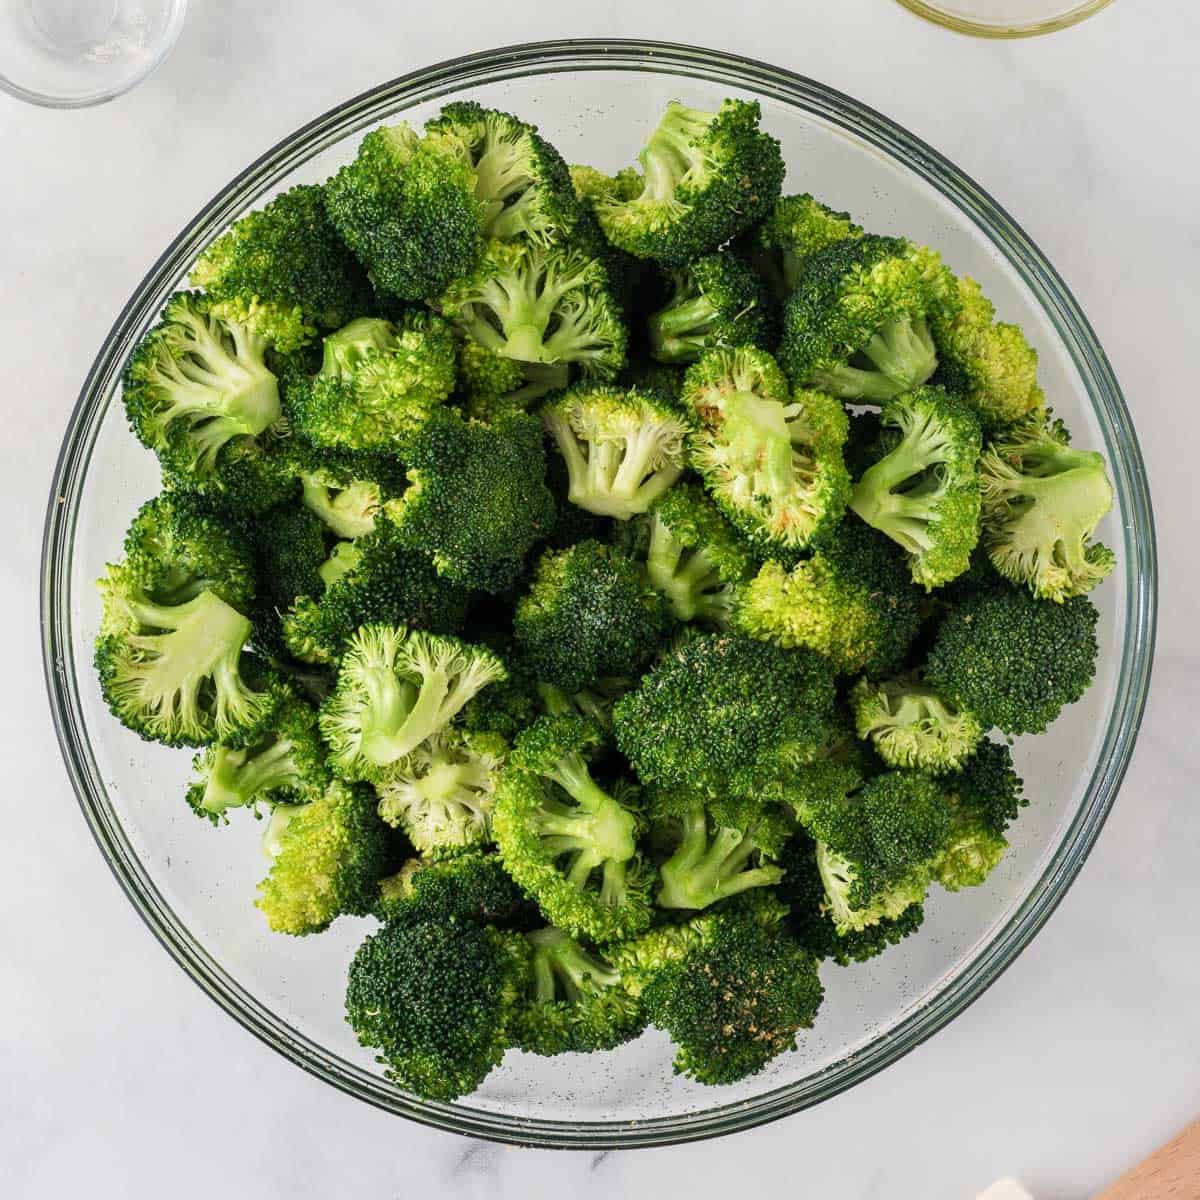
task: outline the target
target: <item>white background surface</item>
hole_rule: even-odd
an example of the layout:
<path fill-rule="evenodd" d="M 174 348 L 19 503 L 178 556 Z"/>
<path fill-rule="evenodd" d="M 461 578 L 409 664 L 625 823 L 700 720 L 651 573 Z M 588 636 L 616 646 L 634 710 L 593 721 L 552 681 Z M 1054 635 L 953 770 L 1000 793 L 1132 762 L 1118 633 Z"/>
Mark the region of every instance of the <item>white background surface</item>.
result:
<path fill-rule="evenodd" d="M 1199 801 L 1196 488 L 1200 406 L 1195 363 L 1200 343 L 1200 72 L 1200 7 L 1191 0 L 1123 0 L 1080 28 L 1022 44 L 974 42 L 925 25 L 888 0 L 739 0 L 734 4 L 508 0 L 508 4 L 197 0 L 173 58 L 142 88 L 102 109 L 73 113 L 34 111 L 0 95 L 0 450 L 6 550 L 0 557 L 0 612 L 10 637 L 0 725 L 6 784 L 0 850 L 0 1196 L 230 1198 L 577 1197 L 782 1194 L 844 1200 L 966 1200 L 1003 1173 L 1020 1175 L 1041 1200 L 1083 1200 L 1200 1111 Z M 443 58 L 529 38 L 612 35 L 671 38 L 741 52 L 814 76 L 875 106 L 936 146 L 1002 201 L 1057 266 L 1091 318 L 1125 388 L 1150 470 L 1163 560 L 1162 614 L 1155 685 L 1137 754 L 1115 811 L 1080 879 L 1034 945 L 966 1015 L 893 1068 L 822 1107 L 732 1139 L 673 1149 L 586 1155 L 513 1150 L 423 1130 L 345 1098 L 282 1060 L 222 1014 L 158 948 L 112 880 L 77 812 L 49 725 L 36 637 L 36 581 L 44 498 L 57 445 L 86 367 L 123 302 L 172 235 L 233 174 L 294 127 L 368 85 Z"/>

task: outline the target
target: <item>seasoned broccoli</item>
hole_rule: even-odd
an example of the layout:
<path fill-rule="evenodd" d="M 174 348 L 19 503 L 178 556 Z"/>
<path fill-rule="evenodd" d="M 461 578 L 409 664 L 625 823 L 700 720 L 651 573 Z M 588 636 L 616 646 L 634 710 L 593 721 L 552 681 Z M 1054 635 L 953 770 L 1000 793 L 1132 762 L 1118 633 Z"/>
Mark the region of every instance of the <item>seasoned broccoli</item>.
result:
<path fill-rule="evenodd" d="M 485 647 L 469 645 L 457 639 L 409 630 L 402 626 L 364 625 L 351 637 L 340 662 L 337 686 L 320 710 L 320 728 L 329 747 L 331 767 L 345 778 L 384 782 L 402 768 L 402 761 L 447 726 L 462 708 L 482 688 L 505 677 L 505 669 L 498 657 Z"/>
<path fill-rule="evenodd" d="M 370 311 L 372 300 L 368 280 L 326 216 L 324 193 L 320 187 L 300 184 L 275 198 L 262 209 L 239 219 L 200 256 L 189 278 L 191 285 L 206 290 L 214 318 L 244 326 L 284 355 L 314 339 L 321 330 L 336 329 L 354 317 Z"/>
<path fill-rule="evenodd" d="M 1060 602 L 1085 593 L 1102 581 L 1115 567 L 1115 555 L 1108 547 L 1090 540 L 1097 524 L 1112 508 L 1113 490 L 1102 454 L 1070 448 L 1063 426 L 1035 421 L 1019 425 L 989 445 L 980 464 L 983 516 L 983 543 L 995 568 L 1014 583 L 1027 586 L 1036 597 Z"/>
<path fill-rule="evenodd" d="M 926 387 L 887 402 L 881 417 L 885 428 L 898 430 L 900 437 L 892 449 L 863 473 L 853 490 L 849 505 L 863 520 L 895 540 L 908 554 L 913 580 L 929 589 L 945 584 L 967 570 L 980 530 L 980 486 L 976 468 L 982 442 L 978 421 L 964 402 L 938 388 Z"/>
<path fill-rule="evenodd" d="M 420 853 L 453 853 L 489 844 L 496 775 L 506 756 L 507 743 L 496 734 L 466 733 L 454 728 L 442 728 L 401 759 L 378 785 L 380 817 L 390 825 L 401 828 Z"/>
<path fill-rule="evenodd" d="M 369 789 L 334 780 L 318 798 L 293 809 L 279 835 L 269 873 L 259 886 L 256 903 L 273 931 L 297 935 L 320 932 L 341 914 L 364 915 L 371 910 L 387 860 L 386 830 L 375 813 L 374 797 Z"/>
<path fill-rule="evenodd" d="M 427 312 L 413 312 L 396 324 L 379 318 L 360 317 L 325 338 L 322 366 L 309 388 L 299 391 L 299 403 L 289 405 L 289 417 L 295 432 L 317 446 L 388 452 L 403 457 L 430 414 L 450 395 L 455 383 L 456 355 L 455 339 L 447 323 Z"/>
<path fill-rule="evenodd" d="M 500 775 L 493 818 L 494 833 L 505 867 L 516 882 L 536 900 L 547 920 L 571 935 L 604 942 L 636 935 L 649 925 L 651 913 L 648 895 L 653 876 L 636 857 L 638 818 L 628 805 L 632 792 L 626 785 L 607 791 L 592 778 L 584 756 L 601 742 L 599 731 L 581 718 L 543 717 L 517 739 L 509 766 Z"/>
<path fill-rule="evenodd" d="M 627 335 L 605 266 L 600 260 L 571 247 L 490 241 L 478 266 L 468 275 L 453 280 L 436 303 L 439 311 L 465 334 L 490 351 L 522 362 L 548 364 L 576 364 L 582 374 L 612 379 L 624 363 Z"/>
<path fill-rule="evenodd" d="M 785 171 L 778 142 L 758 128 L 761 114 L 759 103 L 727 99 L 716 113 L 703 112 L 672 101 L 638 157 L 643 171 L 640 187 L 635 193 L 628 176 L 618 177 L 616 188 L 591 188 L 591 204 L 606 236 L 618 247 L 639 258 L 652 258 L 666 266 L 680 266 L 717 248 L 753 224 L 768 211 L 778 196 Z"/>
<path fill-rule="evenodd" d="M 871 742 L 881 759 L 891 767 L 918 769 L 937 775 L 958 771 L 975 750 L 984 732 L 982 725 L 973 714 L 958 709 L 912 675 L 906 675 L 875 683 L 860 679 L 850 695 L 858 737 Z"/>
<path fill-rule="evenodd" d="M 1095 635 L 1098 612 L 1086 597 L 1077 596 L 1060 603 L 1037 599 L 1002 582 L 966 595 L 943 619 L 925 667 L 925 682 L 959 707 L 975 715 L 987 727 L 994 726 L 1009 735 L 1043 732 L 1066 705 L 1080 699 L 1094 678 L 1098 647 Z"/>
<path fill-rule="evenodd" d="M 701 634 L 682 641 L 642 678 L 638 687 L 620 699 L 613 708 L 616 742 L 643 781 L 669 789 L 688 788 L 698 794 L 721 795 L 730 792 L 752 792 L 764 777 L 771 777 L 794 764 L 809 760 L 821 745 L 833 712 L 834 688 L 832 673 L 820 657 L 805 650 L 790 650 L 727 634 Z"/>
<path fill-rule="evenodd" d="M 763 285 L 752 269 L 733 251 L 725 249 L 695 260 L 668 273 L 671 293 L 665 305 L 649 317 L 648 326 L 651 356 L 665 364 L 695 362 L 707 350 L 719 347 L 769 346 L 775 337 L 775 315 Z"/>
<path fill-rule="evenodd" d="M 524 935 L 530 951 L 530 968 L 523 996 L 519 1000 L 511 1024 L 511 1038 L 516 1047 L 540 1055 L 609 1050 L 637 1036 L 644 1027 L 640 1002 L 621 986 L 621 974 L 599 954 L 586 948 L 561 930 L 549 926 Z"/>
<path fill-rule="evenodd" d="M 653 393 L 595 385 L 584 385 L 572 389 L 545 405 L 540 415 L 544 426 L 554 439 L 568 470 L 568 501 L 595 514 L 625 520 L 646 510 L 680 477 L 684 468 L 684 437 L 689 426 L 683 414 L 668 401 Z"/>
<path fill-rule="evenodd" d="M 411 859 L 396 873 L 381 880 L 374 912 L 382 921 L 412 925 L 426 922 L 446 923 L 458 920 L 501 926 L 523 925 L 535 910 L 503 868 L 498 855 L 477 851 L 467 851 L 448 858 Z"/>
<path fill-rule="evenodd" d="M 447 1102 L 475 1089 L 502 1058 L 509 1040 L 507 1031 L 529 964 L 523 941 L 468 921 L 452 919 L 438 922 L 389 924 L 363 941 L 350 965 L 345 1014 L 361 1045 L 381 1051 L 378 1060 L 392 1081 L 424 1098 Z"/>
<path fill-rule="evenodd" d="M 912 585 L 903 555 L 889 540 L 852 517 L 846 520 L 829 541 L 790 571 L 776 561 L 768 561 L 740 591 L 732 622 L 741 633 L 785 647 L 807 647 L 827 657 L 838 674 L 865 672 L 872 678 L 899 670 L 920 625 L 919 595 Z"/>
<path fill-rule="evenodd" d="M 848 432 L 848 419 L 840 402 L 817 391 L 792 392 L 773 358 L 761 350 L 745 348 L 709 351 L 687 374 L 681 399 L 695 416 L 698 427 L 690 438 L 690 459 L 724 513 L 764 553 L 792 558 L 840 521 L 850 495 L 850 483 L 841 454 Z"/>
<path fill-rule="evenodd" d="M 819 389 L 844 399 L 874 403 L 891 399 L 928 381 L 939 364 L 929 323 L 951 320 L 959 305 L 954 278 L 933 251 L 916 247 L 902 239 L 868 235 L 837 241 L 809 255 L 801 265 L 797 284 L 784 308 L 780 361 L 795 385 Z"/>

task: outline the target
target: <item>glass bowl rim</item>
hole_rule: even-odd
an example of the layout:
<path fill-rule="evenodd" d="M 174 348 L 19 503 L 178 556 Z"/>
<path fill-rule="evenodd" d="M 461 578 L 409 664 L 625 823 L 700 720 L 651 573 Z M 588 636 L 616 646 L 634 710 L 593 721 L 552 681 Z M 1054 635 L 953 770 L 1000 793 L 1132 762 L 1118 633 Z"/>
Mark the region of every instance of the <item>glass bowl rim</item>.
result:
<path fill-rule="evenodd" d="M 1114 0 L 1087 0 L 1056 16 L 1010 25 L 976 20 L 951 13 L 938 3 L 928 3 L 923 0 L 897 0 L 901 5 L 920 17 L 952 31 L 977 37 L 995 39 L 1015 39 L 1039 36 L 1072 27 L 1108 7 Z"/>
<path fill-rule="evenodd" d="M 123 308 L 89 370 L 65 433 L 49 496 L 43 544 L 41 623 L 44 665 L 54 724 L 70 779 L 90 829 L 121 887 L 161 944 L 197 984 L 239 1023 L 288 1059 L 350 1095 L 432 1127 L 525 1146 L 608 1149 L 671 1144 L 722 1135 L 777 1119 L 845 1091 L 915 1048 L 978 998 L 1028 943 L 1063 897 L 1102 828 L 1130 760 L 1143 712 L 1152 667 L 1157 601 L 1157 566 L 1154 527 L 1144 466 L 1127 408 L 1104 351 L 1064 282 L 1013 219 L 986 193 L 938 152 L 878 112 L 834 89 L 781 68 L 721 51 L 639 39 L 531 42 L 452 59 L 378 85 L 333 108 L 282 140 L 232 180 L 184 228 L 153 266 Z M 955 979 L 883 1035 L 804 1080 L 787 1084 L 747 1101 L 646 1121 L 547 1121 L 416 1099 L 348 1064 L 290 1027 L 226 974 L 176 917 L 144 870 L 109 804 L 88 741 L 70 658 L 70 610 L 66 602 L 79 492 L 106 405 L 136 331 L 154 314 L 152 303 L 230 219 L 298 165 L 378 117 L 472 84 L 571 70 L 639 70 L 698 78 L 778 99 L 848 131 L 922 177 L 975 222 L 1030 287 L 1071 354 L 1105 434 L 1115 482 L 1133 528 L 1133 545 L 1123 557 L 1129 609 L 1113 710 L 1086 795 L 1037 883 L 999 931 Z"/>

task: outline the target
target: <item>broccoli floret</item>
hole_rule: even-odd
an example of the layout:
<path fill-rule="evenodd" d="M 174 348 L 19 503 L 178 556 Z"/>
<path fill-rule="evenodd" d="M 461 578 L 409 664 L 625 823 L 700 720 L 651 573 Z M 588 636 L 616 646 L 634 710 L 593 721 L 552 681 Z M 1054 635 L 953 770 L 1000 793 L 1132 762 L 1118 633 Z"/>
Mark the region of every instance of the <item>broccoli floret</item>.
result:
<path fill-rule="evenodd" d="M 489 844 L 496 775 L 506 756 L 507 744 L 499 735 L 482 733 L 471 734 L 452 728 L 440 729 L 399 762 L 377 786 L 380 817 L 389 824 L 403 830 L 419 853 L 453 853 Z"/>
<path fill-rule="evenodd" d="M 908 554 L 913 581 L 930 589 L 947 583 L 967 569 L 980 532 L 980 487 L 976 467 L 982 443 L 978 421 L 966 403 L 938 388 L 927 387 L 887 402 L 881 415 L 884 427 L 899 431 L 899 440 L 887 454 L 864 472 L 850 497 L 850 506 L 862 519 L 895 540 Z"/>
<path fill-rule="evenodd" d="M 583 211 L 574 191 L 568 167 L 555 148 L 539 135 L 536 128 L 505 112 L 484 108 L 473 102 L 457 102 L 446 105 L 435 119 L 426 124 L 426 132 L 459 142 L 475 174 L 475 196 L 482 206 L 484 235 L 504 241 L 522 238 L 544 245 L 569 240 Z"/>
<path fill-rule="evenodd" d="M 250 523 L 250 537 L 253 545 L 257 595 L 250 613 L 253 625 L 252 643 L 259 652 L 274 657 L 287 656 L 281 624 L 282 615 L 299 596 L 319 596 L 324 590 L 323 568 L 329 553 L 326 546 L 326 525 L 303 505 L 291 503 L 277 506 Z"/>
<path fill-rule="evenodd" d="M 448 923 L 458 920 L 501 926 L 524 923 L 534 908 L 506 872 L 496 854 L 468 851 L 449 858 L 411 859 L 396 873 L 381 880 L 374 914 L 386 922 L 412 925 L 425 922 Z"/>
<path fill-rule="evenodd" d="M 764 287 L 754 271 L 735 253 L 726 249 L 695 260 L 669 273 L 671 293 L 665 305 L 649 317 L 648 327 L 651 356 L 664 363 L 694 363 L 706 350 L 720 347 L 767 346 L 775 339 L 775 316 Z"/>
<path fill-rule="evenodd" d="M 320 932 L 341 914 L 364 915 L 371 910 L 387 860 L 386 829 L 375 813 L 374 797 L 369 789 L 334 780 L 319 798 L 293 809 L 279 836 L 269 874 L 259 885 L 256 903 L 273 931 L 297 935 Z"/>
<path fill-rule="evenodd" d="M 281 702 L 266 732 L 248 745 L 210 747 L 193 760 L 193 781 L 187 790 L 187 802 L 196 814 L 217 824 L 226 819 L 229 808 L 254 807 L 261 802 L 303 802 L 320 796 L 330 780 L 325 763 L 325 749 L 320 739 L 315 709 L 296 697 Z"/>
<path fill-rule="evenodd" d="M 626 785 L 606 791 L 591 776 L 584 755 L 600 744 L 600 732 L 581 718 L 543 717 L 517 739 L 508 768 L 500 775 L 493 818 L 494 833 L 503 862 L 513 879 L 536 901 L 548 921 L 574 936 L 605 942 L 637 935 L 649 925 L 651 912 L 648 895 L 653 876 L 636 857 L 637 817 L 628 805 L 633 793 Z"/>
<path fill-rule="evenodd" d="M 886 538 L 855 519 L 847 519 L 828 542 L 789 572 L 778 561 L 768 561 L 740 592 L 732 623 L 742 633 L 786 647 L 807 647 L 825 656 L 839 674 L 868 673 L 872 678 L 899 670 L 920 625 L 919 593 L 913 588 L 903 554 Z"/>
<path fill-rule="evenodd" d="M 462 919 L 453 921 L 387 925 L 364 941 L 350 963 L 345 1014 L 361 1045 L 381 1051 L 378 1060 L 392 1081 L 424 1098 L 448 1102 L 475 1089 L 501 1059 L 509 1042 L 507 1030 L 529 964 L 523 941 Z"/>
<path fill-rule="evenodd" d="M 832 673 L 822 659 L 806 650 L 790 650 L 726 634 L 701 634 L 684 640 L 645 675 L 637 688 L 620 699 L 614 708 L 616 742 L 644 782 L 716 795 L 752 791 L 763 779 L 773 777 L 792 764 L 807 761 L 818 751 L 833 713 L 834 689 Z"/>
<path fill-rule="evenodd" d="M 669 490 L 655 505 L 650 515 L 650 535 L 645 568 L 650 584 L 665 596 L 673 615 L 682 622 L 698 621 L 724 628 L 730 623 L 737 596 L 737 585 L 747 580 L 754 571 L 754 558 L 747 546 L 699 487 L 682 482 Z"/>
<path fill-rule="evenodd" d="M 507 677 L 490 685 L 468 702 L 456 722 L 464 732 L 495 734 L 509 742 L 536 719 L 541 712 L 536 681 L 533 672 L 518 651 L 510 634 L 482 632 L 477 639 L 493 650 L 505 665 Z"/>
<path fill-rule="evenodd" d="M 410 487 L 401 497 L 385 505 L 403 543 L 431 558 L 439 574 L 458 584 L 494 593 L 505 592 L 518 578 L 525 554 L 554 527 L 555 503 L 545 483 L 545 457 L 539 425 L 534 418 L 516 412 L 490 424 L 464 419 L 450 408 L 435 412 L 417 436 L 408 455 Z"/>
<path fill-rule="evenodd" d="M 570 366 L 564 363 L 552 365 L 520 362 L 487 349 L 468 337 L 460 341 L 458 352 L 458 380 L 463 412 L 469 417 L 490 423 L 510 413 L 527 411 L 546 395 L 566 387 L 570 378 Z"/>
<path fill-rule="evenodd" d="M 863 237 L 864 230 L 846 212 L 838 212 L 822 204 L 809 194 L 781 196 L 762 221 L 741 240 L 740 247 L 765 281 L 772 295 L 780 302 L 785 301 L 799 282 L 801 270 L 808 257 L 834 242 Z"/>
<path fill-rule="evenodd" d="M 136 437 L 158 456 L 165 469 L 190 488 L 219 489 L 219 475 L 227 457 L 243 443 L 252 441 L 280 421 L 281 409 L 277 377 L 265 365 L 267 342 L 248 326 L 218 317 L 210 300 L 193 292 L 178 292 L 167 302 L 159 323 L 150 330 L 132 354 L 125 369 L 123 394 L 126 412 Z"/>
<path fill-rule="evenodd" d="M 623 520 L 644 512 L 679 478 L 684 468 L 684 437 L 689 426 L 681 411 L 656 394 L 630 389 L 591 385 L 576 387 L 546 405 L 541 412 L 542 423 L 554 439 L 568 470 L 568 501 L 593 513 Z"/>
<path fill-rule="evenodd" d="M 624 364 L 627 335 L 603 262 L 575 248 L 492 241 L 475 270 L 451 283 L 437 303 L 438 310 L 465 334 L 493 353 L 528 363 L 577 365 L 582 374 L 611 379 Z"/>
<path fill-rule="evenodd" d="M 1080 699 L 1094 678 L 1099 645 L 1094 635 L 1099 613 L 1086 597 L 1074 597 L 1061 603 L 1041 600 L 1003 583 L 968 595 L 944 617 L 925 667 L 925 682 L 961 708 L 974 714 L 987 727 L 995 726 L 1008 735 L 1043 732 L 1065 706 Z"/>
<path fill-rule="evenodd" d="M 364 625 L 352 636 L 341 659 L 336 689 L 320 708 L 320 728 L 329 747 L 331 768 L 346 778 L 382 782 L 396 773 L 407 756 L 444 729 L 479 690 L 506 676 L 501 660 L 486 647 L 469 645 L 457 639 L 409 630 L 402 626 Z"/>
<path fill-rule="evenodd" d="M 621 986 L 621 974 L 597 952 L 586 949 L 562 930 L 547 926 L 524 935 L 531 953 L 531 968 L 511 1025 L 512 1042 L 522 1050 L 546 1056 L 570 1052 L 585 1053 L 611 1049 L 636 1037 L 644 1027 L 640 1003 Z"/>
<path fill-rule="evenodd" d="M 1042 407 L 1045 398 L 1037 382 L 1038 356 L 1017 325 L 995 322 L 995 309 L 973 278 L 956 279 L 957 307 L 939 310 L 932 313 L 931 328 L 941 363 L 937 379 L 952 391 L 960 392 L 973 406 L 986 428 L 1017 422 Z"/>
<path fill-rule="evenodd" d="M 695 416 L 697 427 L 690 439 L 690 459 L 724 513 L 763 553 L 792 557 L 841 521 L 850 493 L 850 483 L 841 454 L 848 432 L 848 419 L 840 402 L 817 391 L 791 392 L 773 357 L 760 350 L 745 348 L 709 351 L 686 375 L 682 400 Z"/>
<path fill-rule="evenodd" d="M 288 468 L 301 484 L 301 502 L 339 538 L 351 540 L 361 537 L 374 529 L 376 517 L 385 502 L 401 495 L 407 486 L 407 474 L 396 458 L 392 455 L 314 447 L 300 438 L 291 438 L 285 451 Z"/>
<path fill-rule="evenodd" d="M 211 313 L 220 320 L 242 325 L 285 355 L 315 338 L 320 330 L 333 330 L 372 307 L 371 291 L 367 279 L 327 218 L 323 191 L 319 186 L 299 185 L 280 195 L 261 209 L 238 220 L 200 256 L 190 276 L 191 286 L 203 288 L 212 302 Z"/>
<path fill-rule="evenodd" d="M 778 196 L 785 171 L 778 141 L 759 129 L 761 110 L 758 103 L 727 99 L 716 113 L 703 112 L 672 101 L 638 157 L 644 174 L 636 194 L 625 175 L 614 189 L 593 189 L 591 203 L 605 235 L 616 245 L 636 257 L 654 259 L 667 266 L 679 266 L 715 249 L 753 224 L 768 211 Z"/>
<path fill-rule="evenodd" d="M 590 165 L 574 164 L 569 167 L 569 175 L 577 198 L 589 206 L 599 201 L 617 202 L 631 200 L 641 192 L 643 186 L 641 177 L 635 168 L 627 167 L 610 176 Z"/>
<path fill-rule="evenodd" d="M 850 695 L 858 737 L 871 742 L 881 759 L 891 767 L 918 769 L 937 775 L 958 771 L 973 753 L 984 733 L 982 725 L 973 714 L 959 710 L 914 676 L 905 675 L 878 683 L 860 679 Z"/>
<path fill-rule="evenodd" d="M 980 464 L 983 520 L 982 541 L 996 570 L 1016 584 L 1027 586 L 1036 597 L 1060 602 L 1072 596 L 1084 594 L 1104 579 L 1115 567 L 1115 555 L 1108 547 L 1090 540 L 1096 526 L 1112 507 L 1113 490 L 1102 454 L 1071 449 L 1062 425 L 1039 422 L 1021 424 L 988 446 Z"/>
<path fill-rule="evenodd" d="M 813 387 L 845 399 L 878 404 L 926 383 L 939 364 L 929 323 L 953 318 L 959 303 L 954 279 L 934 252 L 901 239 L 868 235 L 837 241 L 810 255 L 801 266 L 797 283 L 784 309 L 780 361 L 795 385 Z"/>
<path fill-rule="evenodd" d="M 537 683 L 536 690 L 542 709 L 546 715 L 582 717 L 593 725 L 608 738 L 613 730 L 613 707 L 616 701 L 630 689 L 632 683 L 627 679 L 616 676 L 599 679 L 594 686 L 570 694 L 551 684 Z"/>
<path fill-rule="evenodd" d="M 467 592 L 439 576 L 428 558 L 408 548 L 391 522 L 380 516 L 377 529 L 354 542 L 353 553 L 338 552 L 345 555 L 344 572 L 325 570 L 324 577 L 330 580 L 323 595 L 299 597 L 281 619 L 286 646 L 302 662 L 330 664 L 336 662 L 349 638 L 361 625 L 375 623 L 398 624 L 435 633 L 452 633 L 461 628 L 466 614 Z"/>
<path fill-rule="evenodd" d="M 666 634 L 669 618 L 664 598 L 647 583 L 642 568 L 615 548 L 589 539 L 561 552 L 547 551 L 539 561 L 530 590 L 519 601 L 513 617 L 516 642 L 538 679 L 574 693 L 588 687 L 606 676 L 636 675 L 648 662 Z"/>
<path fill-rule="evenodd" d="M 318 446 L 393 453 L 403 457 L 430 414 L 449 396 L 455 384 L 456 354 L 455 338 L 446 322 L 428 312 L 406 314 L 398 323 L 370 317 L 358 318 L 324 339 L 323 365 L 309 388 L 299 391 L 299 403 L 289 405 L 289 416 L 296 433 Z"/>
<path fill-rule="evenodd" d="M 676 404 L 680 404 L 686 371 L 685 366 L 655 362 L 648 359 L 631 359 L 618 378 L 618 387 L 661 397 Z"/>
<path fill-rule="evenodd" d="M 436 296 L 452 280 L 472 270 L 482 250 L 483 205 L 475 196 L 475 176 L 463 146 L 455 139 L 434 135 L 421 138 L 404 122 L 367 133 L 354 160 L 325 184 L 325 201 L 330 221 L 382 291 L 412 301 Z M 368 309 L 361 307 L 345 317 L 357 316 Z"/>

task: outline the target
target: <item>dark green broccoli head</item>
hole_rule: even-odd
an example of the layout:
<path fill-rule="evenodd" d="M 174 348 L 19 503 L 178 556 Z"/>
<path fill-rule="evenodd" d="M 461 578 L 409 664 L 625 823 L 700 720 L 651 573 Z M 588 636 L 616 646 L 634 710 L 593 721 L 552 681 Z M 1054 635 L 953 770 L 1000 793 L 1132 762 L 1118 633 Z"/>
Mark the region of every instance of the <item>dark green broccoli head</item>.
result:
<path fill-rule="evenodd" d="M 706 634 L 687 638 L 644 676 L 638 688 L 620 699 L 614 709 L 616 741 L 642 780 L 669 788 L 688 787 L 714 795 L 752 789 L 760 780 L 777 774 L 787 766 L 808 760 L 820 747 L 833 713 L 834 691 L 832 672 L 822 658 L 806 650 L 789 650 L 729 634 Z"/>
<path fill-rule="evenodd" d="M 762 110 L 758 103 L 729 99 L 715 113 L 703 112 L 672 101 L 638 157 L 643 171 L 640 190 L 621 182 L 616 188 L 595 190 L 590 201 L 606 235 L 614 244 L 638 258 L 652 258 L 666 266 L 679 266 L 714 250 L 756 222 L 777 199 L 785 170 L 778 142 L 758 128 Z"/>
<path fill-rule="evenodd" d="M 728 248 L 697 259 L 669 273 L 671 294 L 663 307 L 648 318 L 650 352 L 655 359 L 668 364 L 694 362 L 708 349 L 749 345 L 771 347 L 776 337 L 776 315 L 763 283 L 743 259 Z"/>
<path fill-rule="evenodd" d="M 535 914 L 530 903 L 504 870 L 498 856 L 480 851 L 469 851 L 449 858 L 411 859 L 395 874 L 381 880 L 374 912 L 383 922 L 413 925 L 428 922 L 441 924 L 463 921 L 499 926 L 522 926 Z"/>
<path fill-rule="evenodd" d="M 239 219 L 200 256 L 188 280 L 193 286 L 203 288 L 212 302 L 212 314 L 219 319 L 240 324 L 285 354 L 314 339 L 321 330 L 336 329 L 355 316 L 370 311 L 373 296 L 366 276 L 328 219 L 322 187 L 301 184 L 276 197 L 262 209 Z"/>
<path fill-rule="evenodd" d="M 288 657 L 288 652 L 283 638 L 282 617 L 298 596 L 320 596 L 326 587 L 320 571 L 328 556 L 327 529 L 323 522 L 303 505 L 293 502 L 277 506 L 249 523 L 258 595 L 250 612 L 253 624 L 252 643 L 258 651 L 273 657 Z"/>
<path fill-rule="evenodd" d="M 490 685 L 468 703 L 457 720 L 463 731 L 497 734 L 510 742 L 533 722 L 541 712 L 535 675 L 518 650 L 512 637 L 505 633 L 485 634 L 479 634 L 477 640 L 488 646 L 505 666 L 507 677 Z M 478 624 L 469 622 L 469 628 L 476 629 Z"/>
<path fill-rule="evenodd" d="M 380 1051 L 378 1060 L 392 1081 L 424 1098 L 448 1101 L 474 1090 L 502 1057 L 508 1043 L 507 1029 L 527 966 L 527 956 L 516 940 L 468 921 L 453 919 L 443 922 L 388 924 L 362 942 L 350 966 L 346 998 L 346 1017 L 361 1044 Z"/>
<path fill-rule="evenodd" d="M 657 362 L 647 359 L 631 358 L 618 378 L 618 386 L 661 397 L 676 404 L 680 403 L 686 370 L 683 366 Z"/>
<path fill-rule="evenodd" d="M 554 501 L 545 483 L 545 460 L 540 427 L 534 418 L 516 412 L 489 424 L 464 419 L 449 408 L 435 412 L 414 440 L 408 458 L 411 486 L 400 499 L 386 506 L 404 544 L 430 557 L 439 573 L 455 583 L 491 592 L 504 592 L 518 578 L 525 554 L 553 528 L 555 517 Z"/>
<path fill-rule="evenodd" d="M 994 726 L 1007 734 L 1042 733 L 1066 705 L 1079 700 L 1093 681 L 1099 648 L 1095 634 L 1098 612 L 1086 597 L 1074 597 L 1060 604 L 1038 599 L 1004 583 L 966 596 L 944 617 L 926 665 L 926 681 L 962 708 L 975 714 L 986 727 Z"/>
<path fill-rule="evenodd" d="M 471 270 L 481 253 L 484 206 L 475 196 L 475 175 L 458 141 L 438 135 L 421 138 L 404 123 L 374 130 L 365 136 L 355 159 L 325 184 L 325 203 L 331 223 L 382 292 L 410 300 L 433 298 L 450 282 Z M 346 319 L 369 310 L 364 306 L 346 315 Z"/>
<path fill-rule="evenodd" d="M 471 338 L 459 339 L 458 352 L 458 396 L 465 416 L 490 423 L 510 413 L 528 411 L 547 395 L 568 385 L 571 367 L 564 363 L 552 365 L 520 362 L 487 349 Z"/>
<path fill-rule="evenodd" d="M 649 662 L 667 632 L 669 618 L 664 598 L 647 583 L 642 568 L 615 548 L 590 539 L 559 552 L 546 552 L 539 561 L 530 589 L 518 603 L 514 616 L 514 633 L 519 647 L 538 679 L 574 693 L 596 683 L 605 676 L 636 675 Z"/>

